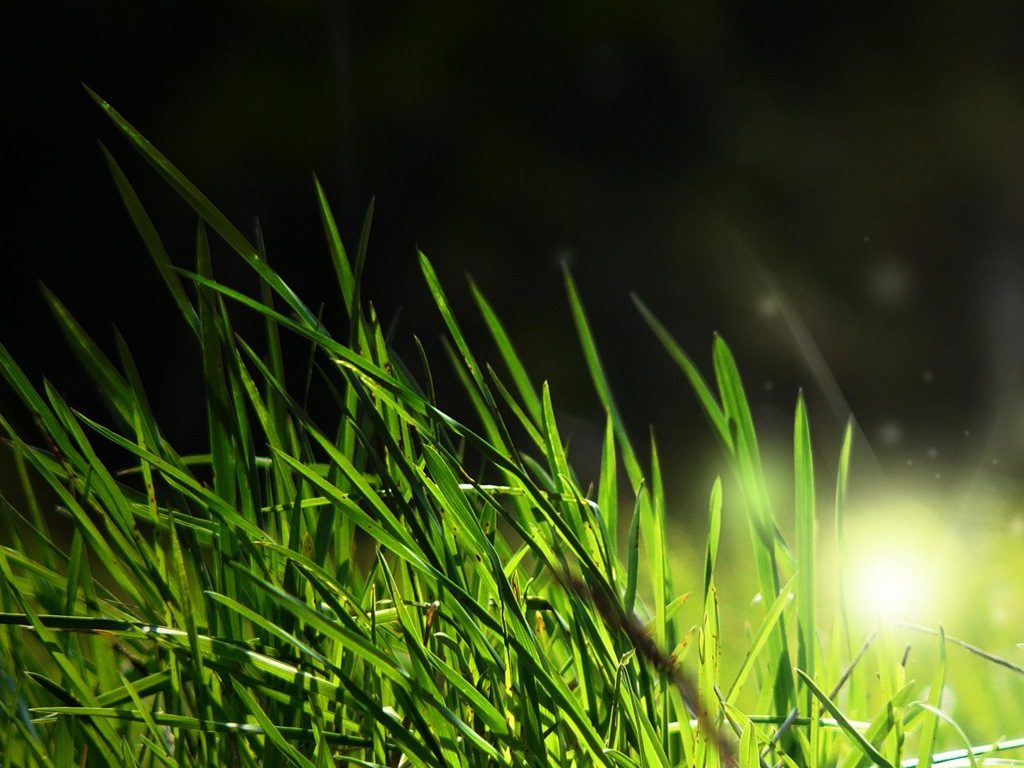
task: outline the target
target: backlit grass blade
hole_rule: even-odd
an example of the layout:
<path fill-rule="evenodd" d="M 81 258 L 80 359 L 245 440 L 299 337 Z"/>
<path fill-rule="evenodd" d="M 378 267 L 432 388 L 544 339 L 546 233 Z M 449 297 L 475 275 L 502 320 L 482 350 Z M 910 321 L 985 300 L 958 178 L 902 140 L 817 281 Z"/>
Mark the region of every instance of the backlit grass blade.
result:
<path fill-rule="evenodd" d="M 804 398 L 801 391 L 797 401 L 794 431 L 794 454 L 797 563 L 796 585 L 798 636 L 797 664 L 810 678 L 815 679 L 818 652 L 817 644 L 816 600 L 817 578 L 815 562 L 816 540 L 815 494 L 813 462 L 810 435 Z M 813 712 L 812 694 L 808 691 L 802 703 L 802 709 L 809 714 Z"/>
<path fill-rule="evenodd" d="M 41 290 L 76 356 L 103 394 L 107 403 L 114 407 L 125 423 L 130 423 L 133 406 L 133 393 L 128 383 L 107 357 L 74 319 L 68 310 L 44 285 Z"/>
<path fill-rule="evenodd" d="M 777 632 L 780 625 L 783 612 L 793 598 L 793 590 L 796 576 L 783 586 L 775 600 L 765 613 L 758 629 L 749 643 L 742 663 L 725 697 L 725 701 L 731 705 L 735 704 L 740 691 L 757 663 L 770 638 Z"/>
<path fill-rule="evenodd" d="M 631 297 L 643 317 L 671 357 L 682 370 L 698 398 L 719 439 L 731 453 L 732 447 L 732 436 L 729 430 L 725 413 L 696 366 L 689 357 L 661 323 L 635 293 Z"/>
<path fill-rule="evenodd" d="M 618 561 L 618 504 L 617 457 L 614 429 L 610 416 L 606 414 L 605 434 L 602 449 L 600 476 L 598 488 L 598 508 L 601 515 L 606 539 L 606 547 L 611 556 L 611 563 Z M 613 572 L 609 577 L 614 584 L 619 573 Z"/>
<path fill-rule="evenodd" d="M 541 419 L 541 400 L 501 321 L 474 281 L 471 278 L 469 282 L 472 295 L 508 369 L 534 426 L 539 426 Z"/>
<path fill-rule="evenodd" d="M 579 293 L 568 266 L 563 264 L 564 279 L 571 311 L 590 376 L 605 411 L 611 420 L 618 438 L 624 467 L 635 493 L 638 493 L 643 474 L 612 393 Z M 653 538 L 652 531 L 644 531 L 646 538 Z"/>
<path fill-rule="evenodd" d="M 926 716 L 922 728 L 919 751 L 918 766 L 922 768 L 931 768 L 937 739 L 939 720 L 937 711 L 941 709 L 945 684 L 946 668 L 946 651 L 944 631 L 940 624 L 938 638 L 939 658 L 929 688 L 928 701 L 930 716 Z"/>
<path fill-rule="evenodd" d="M 533 445 L 543 451 L 544 447 L 544 440 L 539 429 L 531 418 L 522 408 L 498 377 L 492 368 L 488 365 L 487 369 L 492 383 L 502 399 L 516 417 L 517 424 L 523 427 Z"/>
<path fill-rule="evenodd" d="M 627 537 L 627 580 L 623 600 L 624 607 L 628 614 L 634 613 L 639 577 L 640 547 L 640 528 L 641 510 L 643 506 L 642 496 L 647 492 L 646 486 L 641 484 L 636 497 Z"/>
<path fill-rule="evenodd" d="M 779 593 L 779 581 L 777 561 L 777 543 L 787 555 L 778 533 L 764 477 L 751 413 L 734 357 L 722 338 L 716 335 L 713 346 L 713 360 L 723 409 L 732 439 L 733 450 L 732 455 L 734 469 L 746 498 L 751 535 L 762 598 L 773 597 Z M 796 705 L 795 688 L 784 625 L 779 621 L 778 630 L 768 639 L 772 657 L 778 659 L 778 678 L 772 683 L 778 713 L 787 712 Z"/>
<path fill-rule="evenodd" d="M 259 257 L 255 248 L 219 210 L 161 153 L 130 124 L 120 113 L 88 87 L 82 86 L 108 115 L 122 133 L 175 191 L 253 268 L 296 313 L 306 326 L 316 327 L 318 323 L 315 316 L 277 274 L 272 271 Z"/>
<path fill-rule="evenodd" d="M 232 681 L 234 693 L 256 720 L 268 740 L 295 765 L 305 768 L 315 768 L 314 764 L 298 751 L 283 735 L 264 710 L 245 686 L 240 684 L 236 681 Z"/>
<path fill-rule="evenodd" d="M 418 252 L 420 267 L 436 304 L 473 381 L 480 392 L 488 401 L 489 405 L 493 408 L 493 401 L 490 396 L 482 376 L 481 368 L 477 362 L 450 307 L 447 297 L 431 264 L 427 258 L 422 252 Z"/>
<path fill-rule="evenodd" d="M 132 186 L 111 153 L 101 144 L 101 149 L 118 191 L 135 226 L 179 310 L 194 333 L 198 334 L 198 315 L 191 301 L 185 292 L 182 282 L 173 269 L 171 260 L 153 223 Z"/>
<path fill-rule="evenodd" d="M 719 721 L 720 704 L 717 689 L 720 670 L 721 643 L 718 596 L 714 577 L 721 531 L 722 489 L 720 480 L 716 479 L 711 491 L 709 503 L 709 533 L 705 554 L 703 615 L 697 641 L 698 656 L 700 663 L 698 673 L 698 704 L 705 720 L 716 725 Z M 715 766 L 720 765 L 722 756 L 718 754 L 716 734 L 707 732 L 706 728 L 700 728 L 696 749 L 698 763 Z"/>
<path fill-rule="evenodd" d="M 912 680 L 895 691 L 890 698 L 882 700 L 882 705 L 860 739 L 870 745 L 876 752 L 891 735 L 895 728 L 900 727 L 901 722 L 898 718 L 898 713 L 911 699 L 915 686 Z M 862 750 L 848 754 L 841 764 L 841 768 L 866 768 L 874 761 L 876 765 L 884 765 L 873 758 L 869 752 Z M 841 726 L 846 730 L 843 719 L 836 717 Z M 835 713 L 829 711 L 835 718 Z"/>
<path fill-rule="evenodd" d="M 314 174 L 314 184 L 322 222 L 332 261 L 338 281 L 347 316 L 354 319 L 361 310 L 355 303 L 356 283 L 352 268 L 324 190 L 318 178 Z"/>
<path fill-rule="evenodd" d="M 838 708 L 824 692 L 819 689 L 804 671 L 798 669 L 797 673 L 813 694 L 821 702 L 823 706 L 838 722 L 852 742 L 862 753 L 865 758 L 881 768 L 893 768 L 892 764 L 849 722 Z"/>

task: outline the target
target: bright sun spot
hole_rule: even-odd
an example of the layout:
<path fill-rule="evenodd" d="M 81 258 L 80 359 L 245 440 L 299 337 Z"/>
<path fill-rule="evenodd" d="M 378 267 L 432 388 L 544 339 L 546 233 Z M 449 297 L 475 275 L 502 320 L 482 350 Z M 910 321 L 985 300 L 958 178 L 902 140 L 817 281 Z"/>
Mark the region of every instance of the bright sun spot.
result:
<path fill-rule="evenodd" d="M 941 607 L 943 590 L 940 565 L 947 540 L 944 535 L 944 527 L 934 516 L 919 508 L 895 505 L 849 520 L 847 530 L 849 553 L 848 594 L 852 610 L 866 620 L 888 619 L 897 621 L 930 622 Z"/>
<path fill-rule="evenodd" d="M 853 597 L 861 613 L 876 613 L 879 618 L 894 619 L 909 618 L 911 614 L 917 614 L 923 603 L 928 603 L 930 597 L 928 580 L 918 564 L 906 561 L 906 553 L 877 553 L 870 553 L 855 561 L 852 577 Z"/>

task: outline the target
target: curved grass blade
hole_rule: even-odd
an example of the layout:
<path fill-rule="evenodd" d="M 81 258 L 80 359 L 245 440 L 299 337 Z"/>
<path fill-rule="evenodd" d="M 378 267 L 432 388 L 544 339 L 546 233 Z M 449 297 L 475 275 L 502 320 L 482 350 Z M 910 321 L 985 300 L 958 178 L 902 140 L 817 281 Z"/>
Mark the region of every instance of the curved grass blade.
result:
<path fill-rule="evenodd" d="M 132 186 L 111 153 L 101 143 L 100 147 L 119 193 L 134 224 L 180 312 L 194 332 L 198 335 L 198 314 L 185 292 L 179 276 L 174 272 L 172 263 L 153 223 Z"/>
<path fill-rule="evenodd" d="M 663 325 L 636 294 L 632 294 L 632 300 L 643 317 L 671 357 L 682 370 L 698 398 L 717 435 L 728 452 L 732 453 L 732 436 L 729 430 L 726 417 L 721 407 L 694 363 Z"/>
<path fill-rule="evenodd" d="M 540 426 L 542 419 L 542 404 L 535 388 L 503 325 L 495 312 L 474 281 L 470 277 L 469 282 L 471 292 L 487 327 L 490 332 L 509 371 L 535 428 Z"/>
<path fill-rule="evenodd" d="M 91 89 L 83 84 L 86 91 L 107 114 L 122 133 L 175 191 L 232 247 L 260 277 L 268 283 L 299 317 L 304 325 L 315 328 L 319 325 L 316 317 L 283 280 L 261 260 L 256 249 L 192 182 L 188 179 L 114 108 Z"/>
<path fill-rule="evenodd" d="M 865 758 L 881 768 L 893 768 L 892 764 L 855 728 L 828 696 L 815 685 L 813 681 L 803 670 L 797 669 L 797 673 L 813 694 L 821 702 L 824 707 L 836 720 L 853 743 L 863 754 Z"/>

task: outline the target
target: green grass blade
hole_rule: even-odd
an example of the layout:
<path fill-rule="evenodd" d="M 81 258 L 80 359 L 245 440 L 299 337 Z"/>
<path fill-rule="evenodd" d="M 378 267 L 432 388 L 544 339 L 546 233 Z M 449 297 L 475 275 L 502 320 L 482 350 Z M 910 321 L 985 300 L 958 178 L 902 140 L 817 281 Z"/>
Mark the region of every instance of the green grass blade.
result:
<path fill-rule="evenodd" d="M 758 629 L 748 645 L 743 662 L 738 670 L 725 698 L 727 704 L 734 705 L 741 689 L 751 673 L 755 669 L 755 665 L 761 653 L 781 625 L 782 613 L 789 603 L 793 596 L 793 589 L 796 577 L 794 576 L 780 591 L 778 595 L 766 612 Z"/>
<path fill-rule="evenodd" d="M 671 357 L 682 370 L 698 398 L 706 415 L 710 421 L 716 434 L 731 454 L 732 448 L 732 439 L 724 412 L 699 371 L 690 358 L 657 318 L 634 293 L 632 299 L 643 317 Z"/>
<path fill-rule="evenodd" d="M 436 304 L 472 379 L 478 390 L 484 396 L 493 411 L 493 402 L 482 376 L 481 369 L 470 349 L 462 331 L 450 307 L 448 300 L 435 271 L 427 258 L 422 252 L 417 252 L 421 269 Z"/>
<path fill-rule="evenodd" d="M 602 450 L 600 476 L 598 488 L 598 506 L 606 539 L 605 546 L 610 555 L 611 564 L 618 562 L 618 503 L 617 456 L 613 424 L 609 415 L 606 414 L 605 434 Z M 614 584 L 619 576 L 614 568 L 609 574 L 609 580 Z"/>
<path fill-rule="evenodd" d="M 603 407 L 611 419 L 618 437 L 624 467 L 635 493 L 639 495 L 639 488 L 643 478 L 643 474 L 612 393 L 578 290 L 567 265 L 563 264 L 564 279 L 573 319 L 591 378 Z M 651 534 L 651 530 L 644 533 Z"/>
<path fill-rule="evenodd" d="M 259 274 L 296 313 L 304 324 L 311 327 L 317 327 L 318 323 L 315 316 L 277 274 L 270 269 L 259 257 L 255 248 L 213 204 L 205 195 L 201 192 L 161 153 L 146 139 L 116 110 L 87 86 L 83 86 L 88 93 L 107 114 L 122 133 L 157 171 L 161 176 L 246 262 L 253 270 Z"/>
<path fill-rule="evenodd" d="M 919 750 L 918 767 L 923 768 L 931 768 L 937 739 L 939 720 L 938 712 L 941 708 L 946 676 L 946 648 L 944 631 L 940 624 L 938 637 L 939 657 L 930 685 L 928 699 L 930 717 L 926 717 L 922 726 Z"/>
<path fill-rule="evenodd" d="M 807 674 L 798 668 L 797 673 L 813 694 L 821 702 L 824 707 L 837 721 L 855 746 L 862 752 L 864 757 L 881 768 L 893 768 L 892 764 L 859 732 L 825 693 L 818 688 Z"/>
<path fill-rule="evenodd" d="M 101 149 L 120 195 L 136 228 L 179 310 L 194 333 L 198 334 L 198 314 L 185 292 L 184 287 L 179 277 L 174 271 L 170 259 L 153 223 L 132 186 L 111 153 L 101 143 Z"/>
<path fill-rule="evenodd" d="M 487 327 L 495 342 L 530 417 L 533 427 L 539 427 L 542 419 L 542 402 L 519 356 L 516 352 L 506 331 L 495 311 L 474 282 L 469 280 L 471 292 Z"/>
<path fill-rule="evenodd" d="M 639 578 L 640 544 L 640 528 L 641 510 L 643 506 L 642 497 L 647 491 L 646 486 L 642 484 L 637 494 L 627 538 L 627 582 L 623 600 L 624 608 L 630 616 L 634 612 Z"/>
<path fill-rule="evenodd" d="M 816 595 L 817 579 L 815 562 L 816 540 L 815 490 L 811 441 L 804 398 L 801 391 L 797 401 L 794 430 L 794 452 L 797 564 L 796 587 L 798 635 L 797 665 L 812 679 L 816 677 L 817 647 Z M 803 712 L 812 712 L 812 694 L 808 691 L 802 705 Z"/>
<path fill-rule="evenodd" d="M 314 183 L 325 235 L 348 317 L 353 318 L 357 316 L 359 309 L 354 301 L 356 290 L 356 283 L 349 259 L 336 224 L 334 215 L 327 200 L 326 194 L 318 178 L 314 174 Z"/>

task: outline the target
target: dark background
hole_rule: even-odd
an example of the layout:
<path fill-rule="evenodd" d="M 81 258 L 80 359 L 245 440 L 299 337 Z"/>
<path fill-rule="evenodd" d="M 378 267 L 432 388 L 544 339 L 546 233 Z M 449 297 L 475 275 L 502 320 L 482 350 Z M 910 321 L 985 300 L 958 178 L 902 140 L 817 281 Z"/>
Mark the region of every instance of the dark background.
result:
<path fill-rule="evenodd" d="M 720 331 L 734 348 L 767 438 L 786 448 L 797 388 L 805 387 L 824 466 L 831 466 L 849 406 L 864 429 L 860 460 L 870 465 L 871 449 L 888 478 L 942 494 L 961 494 L 979 477 L 1010 482 L 1024 467 L 1021 353 L 1024 348 L 1024 4 L 1012 2 L 807 5 L 784 3 L 521 3 L 249 2 L 3 4 L 0 8 L 0 61 L 4 87 L 4 202 L 0 220 L 0 339 L 34 377 L 49 376 L 74 405 L 97 408 L 41 298 L 37 280 L 55 291 L 99 342 L 113 350 L 112 324 L 126 336 L 149 383 L 157 414 L 183 451 L 201 449 L 203 438 L 196 353 L 121 204 L 96 143 L 102 140 L 124 166 L 180 266 L 191 265 L 196 220 L 131 149 L 79 85 L 84 81 L 123 113 L 244 230 L 259 216 L 273 265 L 309 304 L 336 318 L 339 302 L 316 209 L 311 173 L 323 181 L 352 250 L 370 196 L 377 196 L 365 292 L 385 319 L 402 309 L 396 342 L 413 360 L 412 334 L 421 337 L 441 369 L 440 321 L 417 269 L 416 246 L 432 259 L 470 336 L 487 346 L 462 276 L 470 272 L 495 304 L 538 381 L 547 378 L 583 461 L 604 424 L 576 343 L 558 265 L 568 261 L 580 286 L 621 405 L 639 442 L 652 421 L 666 447 L 668 476 L 687 507 L 706 497 L 712 440 L 687 387 L 640 320 L 628 297 L 636 290 L 709 374 L 712 331 Z M 219 252 L 217 276 L 252 288 L 236 261 Z M 0 397 L 4 414 L 15 410 L 6 390 Z M 453 392 L 439 399 L 463 408 Z"/>

